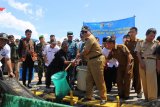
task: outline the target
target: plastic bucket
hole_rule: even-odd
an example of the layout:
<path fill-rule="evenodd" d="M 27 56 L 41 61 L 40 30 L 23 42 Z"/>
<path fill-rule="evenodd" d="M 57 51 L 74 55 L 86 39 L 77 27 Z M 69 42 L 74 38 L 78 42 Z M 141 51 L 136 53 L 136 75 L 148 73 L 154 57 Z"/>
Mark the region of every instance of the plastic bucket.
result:
<path fill-rule="evenodd" d="M 77 69 L 78 73 L 77 74 L 77 88 L 82 91 L 86 91 L 86 82 L 87 70 L 87 66 L 78 66 Z"/>
<path fill-rule="evenodd" d="M 55 94 L 57 99 L 61 99 L 67 95 L 71 89 L 70 88 L 66 79 L 67 73 L 66 71 L 61 71 L 57 73 L 53 75 L 52 75 L 51 79 L 53 83 L 55 86 Z"/>

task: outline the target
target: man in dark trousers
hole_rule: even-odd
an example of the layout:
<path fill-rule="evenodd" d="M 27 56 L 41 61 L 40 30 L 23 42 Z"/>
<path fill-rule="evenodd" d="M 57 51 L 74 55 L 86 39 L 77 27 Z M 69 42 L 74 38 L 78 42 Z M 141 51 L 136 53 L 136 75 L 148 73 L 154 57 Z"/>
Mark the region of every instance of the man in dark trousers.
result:
<path fill-rule="evenodd" d="M 32 88 L 30 85 L 32 78 L 32 73 L 34 65 L 34 61 L 36 60 L 34 56 L 35 48 L 35 44 L 33 40 L 31 38 L 32 31 L 28 29 L 25 31 L 25 33 L 26 37 L 20 40 L 19 46 L 18 51 L 19 49 L 19 55 L 21 59 L 19 59 L 23 62 L 22 67 L 23 71 L 22 72 L 22 77 L 23 85 L 26 86 L 26 77 L 27 69 L 29 73 L 27 74 L 29 74 L 28 77 L 28 85 L 27 83 L 28 88 Z"/>
<path fill-rule="evenodd" d="M 112 83 L 116 83 L 116 80 L 117 68 L 119 64 L 117 60 L 113 58 L 114 59 L 109 60 L 106 64 L 104 71 L 104 79 L 106 83 L 107 92 L 110 92 L 112 88 Z M 109 37 L 105 37 L 103 38 L 103 42 L 104 48 L 102 50 L 102 54 L 105 56 L 106 60 L 108 56 L 110 52 L 110 51 L 107 46 L 107 38 Z"/>

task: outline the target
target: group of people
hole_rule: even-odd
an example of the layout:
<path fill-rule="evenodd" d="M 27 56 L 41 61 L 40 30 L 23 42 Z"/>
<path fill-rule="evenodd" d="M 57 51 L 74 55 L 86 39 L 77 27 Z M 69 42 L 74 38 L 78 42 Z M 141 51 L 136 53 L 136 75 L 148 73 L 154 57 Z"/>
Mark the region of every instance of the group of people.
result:
<path fill-rule="evenodd" d="M 155 28 L 151 28 L 146 31 L 146 37 L 143 41 L 137 38 L 138 29 L 135 27 L 130 28 L 130 30 L 127 35 L 123 36 L 124 44 L 116 44 L 116 36 L 107 36 L 103 38 L 103 43 L 104 44 L 100 45 L 97 38 L 92 34 L 90 28 L 87 26 L 83 26 L 81 30 L 80 35 L 81 41 L 78 42 L 73 40 L 73 32 L 67 32 L 67 38 L 61 43 L 56 41 L 55 35 L 50 35 L 50 41 L 46 43 L 44 35 L 39 36 L 39 43 L 37 44 L 31 39 L 32 31 L 28 29 L 25 32 L 26 37 L 19 40 L 15 40 L 13 35 L 8 36 L 4 33 L 0 33 L 0 60 L 4 59 L 4 64 L 9 76 L 19 78 L 19 64 L 22 68 L 22 81 L 24 86 L 31 88 L 32 72 L 34 67 L 38 75 L 39 79 L 37 85 L 42 84 L 42 78 L 45 71 L 45 79 L 46 88 L 50 88 L 51 82 L 51 76 L 56 73 L 64 70 L 69 64 L 73 64 L 68 70 L 67 80 L 71 88 L 74 89 L 75 85 L 76 77 L 76 67 L 82 65 L 87 66 L 87 70 L 86 83 L 86 95 L 82 101 L 86 101 L 93 100 L 92 93 L 94 85 L 98 89 L 101 100 L 100 104 L 105 104 L 107 101 L 107 92 L 111 91 L 113 85 L 117 84 L 118 91 L 118 95 L 125 100 L 129 99 L 130 92 L 130 88 L 133 87 L 138 98 L 142 98 L 142 89 L 143 89 L 145 100 L 149 101 L 157 99 L 160 88 L 158 84 L 160 81 L 160 45 L 159 40 L 154 40 L 157 32 Z M 28 84 L 26 84 L 26 73 L 28 70 Z M 2 68 L 0 76 L 3 80 Z M 21 64 L 18 63 L 21 62 Z"/>
<path fill-rule="evenodd" d="M 142 96 L 142 89 L 143 89 L 145 100 L 148 101 L 156 100 L 159 95 L 160 90 L 159 92 L 160 87 L 159 83 L 160 61 L 159 57 L 160 55 L 160 45 L 159 40 L 160 42 L 160 37 L 157 37 L 157 40 L 154 40 L 157 32 L 155 28 L 151 28 L 146 31 L 146 38 L 143 40 L 138 39 L 137 36 L 138 30 L 136 27 L 132 27 L 128 33 L 128 34 L 124 36 L 124 44 L 116 44 L 114 36 L 104 38 L 103 40 L 104 44 L 103 53 L 106 57 L 108 64 L 107 62 L 106 77 L 105 75 L 107 81 L 106 83 L 109 90 L 110 91 L 112 82 L 114 82 L 114 78 L 112 75 L 115 75 L 112 73 L 117 72 L 116 77 L 118 90 L 118 94 L 120 98 L 129 99 L 130 90 L 130 86 L 134 88 L 135 89 L 135 93 L 137 93 L 137 98 L 141 98 Z M 131 85 L 131 81 L 132 79 L 132 83 Z M 112 76 L 108 77 L 110 75 Z"/>

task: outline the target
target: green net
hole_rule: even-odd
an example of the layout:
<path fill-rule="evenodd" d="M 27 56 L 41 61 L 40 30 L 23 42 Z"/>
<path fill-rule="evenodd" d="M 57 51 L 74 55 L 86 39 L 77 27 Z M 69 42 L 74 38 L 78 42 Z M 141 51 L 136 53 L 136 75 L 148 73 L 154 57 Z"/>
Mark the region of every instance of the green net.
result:
<path fill-rule="evenodd" d="M 69 85 L 68 84 L 67 79 L 66 81 L 67 72 L 66 71 L 62 71 L 57 73 L 53 75 L 52 75 L 51 79 L 53 83 L 55 86 L 55 91 L 56 99 L 61 99 L 68 94 L 71 89 Z"/>
<path fill-rule="evenodd" d="M 15 96 L 7 94 L 6 93 L 3 97 L 2 103 L 2 107 L 70 107 L 72 106 L 55 103 L 53 103 L 45 101 L 34 99 L 21 97 L 19 96 Z"/>

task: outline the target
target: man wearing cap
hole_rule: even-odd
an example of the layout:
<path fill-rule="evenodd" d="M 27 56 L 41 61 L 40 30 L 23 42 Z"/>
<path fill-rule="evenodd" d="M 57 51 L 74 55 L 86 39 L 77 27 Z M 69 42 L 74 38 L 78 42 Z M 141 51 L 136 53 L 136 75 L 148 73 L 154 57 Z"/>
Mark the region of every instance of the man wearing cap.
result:
<path fill-rule="evenodd" d="M 45 47 L 42 53 L 43 53 L 45 64 L 46 68 L 46 70 L 54 58 L 55 56 L 54 57 L 55 53 L 59 50 L 59 48 L 56 44 L 58 43 L 54 40 L 53 42 L 52 40 L 52 43 L 45 46 Z M 52 72 L 47 70 L 46 73 L 46 88 L 50 88 L 51 82 L 51 76 L 52 74 L 50 73 Z"/>
<path fill-rule="evenodd" d="M 36 69 L 38 73 L 39 81 L 37 82 L 37 86 L 38 85 L 42 84 L 42 80 L 41 80 L 43 76 L 43 73 L 45 69 L 45 68 L 44 64 L 45 66 L 44 62 L 45 64 L 44 59 L 42 53 L 42 52 L 47 44 L 45 41 L 44 36 L 42 35 L 40 36 L 39 37 L 40 44 L 39 42 L 36 46 L 36 51 L 38 58 L 38 59 L 35 63 L 35 69 Z"/>
<path fill-rule="evenodd" d="M 32 31 L 29 29 L 28 28 L 25 32 L 26 37 L 21 39 L 19 45 L 18 49 L 19 53 L 20 61 L 24 62 L 22 64 L 22 77 L 23 85 L 26 86 L 26 75 L 28 69 L 28 82 L 27 86 L 28 88 L 32 88 L 30 84 L 32 79 L 34 63 L 35 59 L 36 60 L 34 55 L 35 51 L 35 42 L 31 39 Z"/>
<path fill-rule="evenodd" d="M 8 68 L 9 68 L 8 71 L 8 75 L 11 77 L 15 77 L 15 76 L 12 69 L 11 60 L 10 58 L 11 54 L 10 56 L 11 51 L 10 53 L 10 48 L 8 44 L 7 43 L 8 41 L 7 34 L 3 33 L 0 33 L 0 79 L 3 79 L 3 72 L 1 68 L 2 67 L 2 63 L 1 62 L 2 58 L 5 58 L 5 63 Z"/>
<path fill-rule="evenodd" d="M 73 32 L 69 31 L 68 33 L 67 31 L 68 44 L 68 48 L 67 57 L 69 61 L 71 61 L 75 59 L 78 52 L 78 48 L 77 43 L 73 41 Z M 72 89 L 74 85 L 75 75 L 76 77 L 76 75 L 74 71 L 74 67 L 70 67 L 68 70 L 68 72 L 67 79 L 71 87 Z"/>
<path fill-rule="evenodd" d="M 117 71 L 117 81 L 118 91 L 118 95 L 121 97 L 119 98 L 124 98 L 125 100 L 129 99 L 130 89 L 130 85 L 133 69 L 133 58 L 130 52 L 126 46 L 122 44 L 123 45 L 119 45 L 115 44 L 115 40 L 114 39 L 110 37 L 111 38 L 108 38 L 107 42 L 107 46 L 109 50 L 111 50 L 109 54 L 107 59 L 109 60 L 113 58 L 115 58 L 119 63 L 119 65 Z"/>
<path fill-rule="evenodd" d="M 100 103 L 101 105 L 105 104 L 107 100 L 106 91 L 106 87 L 104 79 L 104 72 L 103 72 L 105 64 L 105 58 L 102 54 L 102 50 L 99 44 L 96 39 L 91 33 L 90 29 L 86 26 L 83 26 L 81 32 L 85 39 L 86 40 L 84 49 L 81 53 L 77 55 L 77 57 L 81 57 L 83 56 L 87 58 L 87 69 L 86 86 L 86 97 L 81 101 L 87 101 L 92 100 L 93 89 L 94 83 L 99 91 L 101 99 Z"/>

